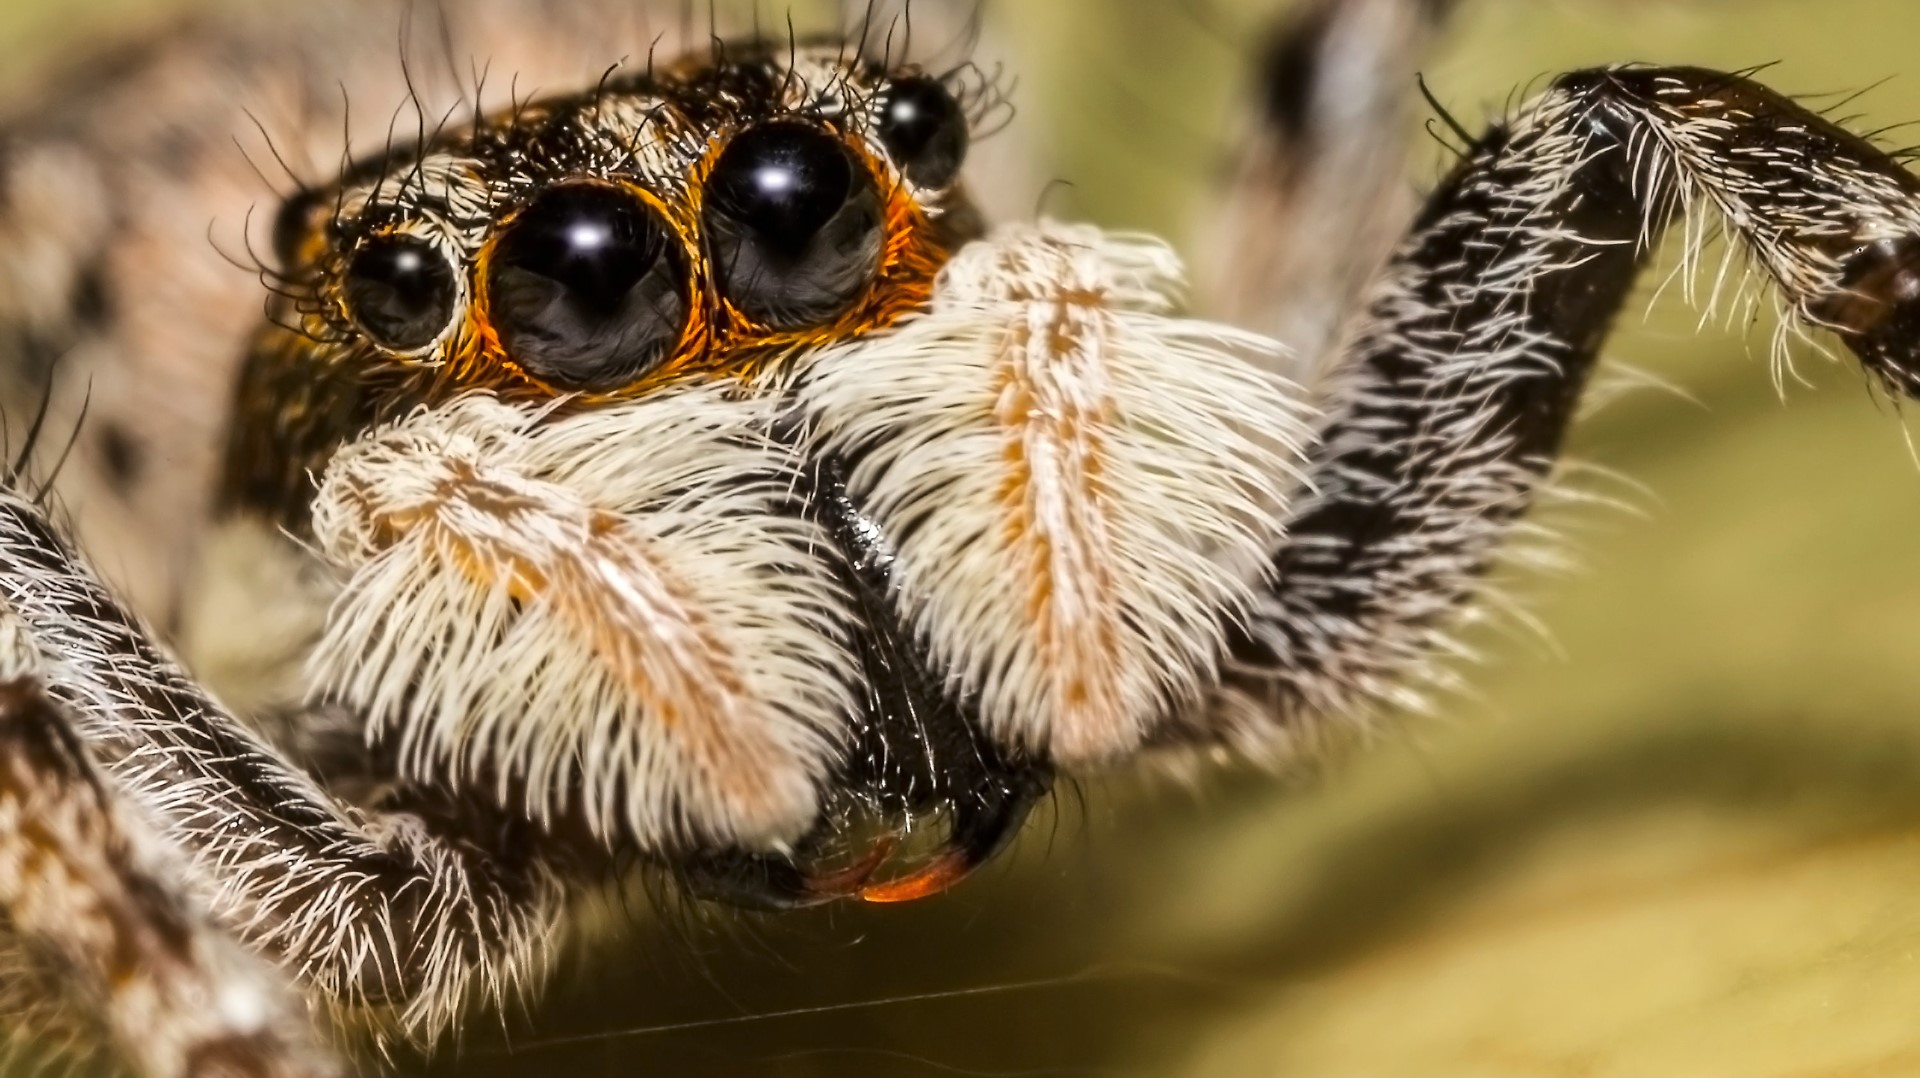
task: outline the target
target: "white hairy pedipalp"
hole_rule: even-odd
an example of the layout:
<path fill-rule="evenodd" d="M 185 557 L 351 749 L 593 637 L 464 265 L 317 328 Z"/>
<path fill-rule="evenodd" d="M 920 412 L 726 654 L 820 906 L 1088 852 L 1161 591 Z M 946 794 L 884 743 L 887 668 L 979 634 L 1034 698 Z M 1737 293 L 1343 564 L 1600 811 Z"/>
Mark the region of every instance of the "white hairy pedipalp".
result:
<path fill-rule="evenodd" d="M 1071 766 L 1111 761 L 1137 746 L 1169 711 L 1192 702 L 1214 681 L 1224 628 L 1247 611 L 1277 543 L 1308 431 L 1301 391 L 1251 360 L 1274 355 L 1281 346 L 1253 333 L 1171 315 L 1183 271 L 1172 251 L 1156 240 L 1045 222 L 1007 226 L 957 252 L 939 277 L 929 309 L 885 333 L 820 350 L 797 365 L 793 383 L 810 425 L 808 450 L 849 458 L 851 492 L 896 546 L 895 580 L 903 613 L 960 692 L 977 693 L 982 720 L 1001 741 Z"/>
<path fill-rule="evenodd" d="M 648 848 L 703 841 L 775 849 L 797 838 L 817 817 L 820 789 L 847 735 L 851 661 L 841 639 L 840 593 L 811 549 L 825 539 L 781 505 L 792 479 L 791 456 L 764 440 L 767 404 L 701 385 L 565 415 L 476 395 L 414 414 L 341 449 L 324 476 L 313 516 L 318 544 L 328 560 L 351 574 L 309 667 L 312 690 L 366 711 L 373 735 L 395 737 L 403 774 L 466 786 L 492 784 L 503 804 L 519 799 L 536 820 L 576 810 L 601 837 L 624 831 Z"/>

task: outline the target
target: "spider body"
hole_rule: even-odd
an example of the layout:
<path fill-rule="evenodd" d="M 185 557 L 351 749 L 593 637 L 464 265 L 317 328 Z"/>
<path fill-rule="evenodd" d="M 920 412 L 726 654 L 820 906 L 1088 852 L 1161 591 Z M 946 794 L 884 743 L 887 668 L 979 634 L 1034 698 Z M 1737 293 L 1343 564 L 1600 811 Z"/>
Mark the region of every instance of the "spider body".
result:
<path fill-rule="evenodd" d="M 1920 183 L 1874 145 L 1746 78 L 1690 68 L 1620 68 L 1570 73 L 1471 143 L 1388 256 L 1402 73 L 1446 5 L 1358 0 L 1310 5 L 1276 37 L 1264 115 L 1229 199 L 1243 315 L 1286 341 L 1181 314 L 1182 266 L 1158 241 L 1049 222 L 989 226 L 968 197 L 960 166 L 995 100 L 971 68 L 923 68 L 860 31 L 846 41 L 738 40 L 583 80 L 592 46 L 535 16 L 527 47 L 572 70 L 575 89 L 440 113 L 417 87 L 380 149 L 302 183 L 255 233 L 272 251 L 266 317 L 249 330 L 221 311 L 233 413 L 188 462 L 206 489 L 173 509 L 158 560 L 193 559 L 193 593 L 123 600 L 91 572 L 26 487 L 0 501 L 0 591 L 8 613 L 0 725 L 0 901 L 18 949 L 2 968 L 17 991 L 58 995 L 143 1073 L 331 1073 L 303 1014 L 428 1038 L 534 980 L 570 908 L 644 858 L 707 896 L 758 907 L 919 898 L 946 888 L 1001 849 L 1054 778 L 1147 755 L 1291 757 L 1329 721 L 1443 675 L 1454 622 L 1546 479 L 1606 331 L 1659 231 L 1686 214 L 1720 214 L 1799 325 L 1833 332 L 1889 392 L 1912 393 L 1920 367 L 1912 332 Z M 54 355 L 154 356 L 153 341 L 100 332 L 114 223 L 47 238 L 21 207 L 115 177 L 86 156 L 114 135 L 93 121 L 19 126 L 0 256 L 23 380 L 46 379 Z M 180 146 L 139 144 L 135 167 L 192 176 L 203 163 Z M 98 469 L 109 489 L 138 459 L 110 419 Z M 499 0 L 461 18 L 523 20 L 547 8 Z M 1292 252 L 1248 235 L 1346 235 Z M 201 684 L 220 665 L 249 675 L 239 692 Z M 139 508 L 125 491 L 95 518 Z"/>

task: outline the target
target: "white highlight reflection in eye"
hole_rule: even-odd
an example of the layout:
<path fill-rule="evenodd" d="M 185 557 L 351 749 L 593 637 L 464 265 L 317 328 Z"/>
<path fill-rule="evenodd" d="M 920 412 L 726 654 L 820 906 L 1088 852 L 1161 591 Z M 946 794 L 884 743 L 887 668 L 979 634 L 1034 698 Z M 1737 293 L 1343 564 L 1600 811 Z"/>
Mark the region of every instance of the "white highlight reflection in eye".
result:
<path fill-rule="evenodd" d="M 578 222 L 568 226 L 567 239 L 570 248 L 577 252 L 590 252 L 610 246 L 612 239 L 610 231 L 604 224 L 596 222 Z"/>
<path fill-rule="evenodd" d="M 755 171 L 754 180 L 756 187 L 761 191 L 767 193 L 784 193 L 796 187 L 796 178 L 792 169 L 779 165 L 767 165 Z"/>

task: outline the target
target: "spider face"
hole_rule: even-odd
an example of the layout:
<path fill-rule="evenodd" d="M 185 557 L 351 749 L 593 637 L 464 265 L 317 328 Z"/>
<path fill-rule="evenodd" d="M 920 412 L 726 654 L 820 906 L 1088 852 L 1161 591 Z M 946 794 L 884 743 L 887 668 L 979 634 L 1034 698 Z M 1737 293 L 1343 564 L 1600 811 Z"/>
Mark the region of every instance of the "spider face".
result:
<path fill-rule="evenodd" d="M 288 287 L 246 373 L 228 466 L 229 506 L 309 533 L 343 581 L 310 668 L 312 692 L 362 713 L 405 777 L 609 846 L 670 855 L 705 892 L 778 906 L 856 891 L 880 901 L 935 891 L 999 848 L 1059 767 L 1131 753 L 1169 713 L 1196 706 L 1277 536 L 1299 432 L 1291 387 L 1244 362 L 1275 347 L 1251 335 L 1171 317 L 1179 269 L 1162 247 L 1053 226 L 983 240 L 957 182 L 970 135 L 969 92 L 958 81 L 846 59 L 843 51 L 753 43 L 507 112 L 351 169 L 339 186 L 291 201 L 278 228 Z M 943 813 L 952 834 L 921 869 L 890 885 L 866 882 L 901 830 Z"/>
<path fill-rule="evenodd" d="M 227 150 L 252 100 L 306 102 L 366 51 L 365 0 L 194 24 L 142 63 L 115 57 L 115 80 L 0 124 L 0 353 L 18 374 L 64 365 L 63 389 L 101 374 L 101 474 L 63 473 L 62 493 L 89 518 L 134 521 L 131 545 L 208 571 L 157 617 L 102 582 L 14 469 L 0 514 L 0 998 L 58 1000 L 100 1029 L 138 1073 L 340 1074 L 306 1036 L 309 1014 L 422 1040 L 457 1027 L 471 1003 L 534 986 L 578 907 L 622 881 L 632 853 L 666 863 L 704 894 L 762 906 L 916 898 L 949 884 L 1004 843 L 1052 777 L 1169 750 L 1285 761 L 1358 709 L 1418 701 L 1465 650 L 1452 634 L 1543 488 L 1599 350 L 1655 236 L 1674 223 L 1689 242 L 1722 228 L 1799 329 L 1832 333 L 1888 391 L 1920 394 L 1910 253 L 1920 239 L 1920 183 L 1893 154 L 1747 77 L 1688 67 L 1607 67 L 1561 75 L 1464 145 L 1397 242 L 1410 71 L 1448 5 L 1427 0 L 1309 0 L 1272 39 L 1260 114 L 1223 202 L 1219 266 L 1299 354 L 1286 365 L 1269 338 L 1180 316 L 1181 265 L 1160 242 L 1049 222 L 980 225 L 958 172 L 992 99 L 969 79 L 852 58 L 859 51 L 747 43 L 417 133 L 297 195 L 277 218 L 271 318 L 250 334 L 252 280 L 201 281 L 173 233 L 239 211 L 196 147 Z M 654 35 L 608 33 L 627 1 L 464 0 L 439 12 L 515 49 L 555 43 L 545 80 L 602 70 L 579 57 Z M 191 439 L 164 422 L 188 375 L 227 387 L 242 354 L 215 520 L 194 512 Z M 137 481 L 136 429 L 166 466 Z"/>

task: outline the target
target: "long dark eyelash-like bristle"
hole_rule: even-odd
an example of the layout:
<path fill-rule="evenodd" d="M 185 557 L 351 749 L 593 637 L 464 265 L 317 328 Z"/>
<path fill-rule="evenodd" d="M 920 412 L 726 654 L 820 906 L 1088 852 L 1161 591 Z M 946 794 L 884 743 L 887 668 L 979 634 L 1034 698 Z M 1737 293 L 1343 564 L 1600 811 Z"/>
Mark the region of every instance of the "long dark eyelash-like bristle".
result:
<path fill-rule="evenodd" d="M 1018 79 L 1007 75 L 1003 64 L 996 63 L 990 71 L 969 57 L 935 76 L 959 101 L 973 139 L 983 141 L 1005 130 L 1016 118 L 1017 110 L 1013 98 L 1018 85 Z"/>
<path fill-rule="evenodd" d="M 245 117 L 260 136 L 270 155 L 294 189 L 304 188 L 312 181 L 312 177 L 302 177 L 285 159 L 276 140 L 263 122 L 250 110 L 243 110 Z M 268 187 L 269 191 L 276 190 L 275 186 L 243 147 L 239 146 L 249 165 Z M 239 147 L 237 135 L 234 140 Z"/>
<path fill-rule="evenodd" d="M 44 384 L 41 389 L 28 427 L 4 475 L 0 477 L 0 487 L 10 490 L 18 490 L 30 467 L 31 461 L 37 450 L 51 406 L 56 384 L 54 369 L 50 367 Z"/>
<path fill-rule="evenodd" d="M 843 47 L 838 63 L 843 66 L 848 62 L 849 58 L 846 53 L 845 44 L 851 43 L 853 54 L 857 56 L 863 56 L 867 54 L 869 39 L 875 14 L 879 0 L 867 0 L 860 24 L 858 34 L 851 36 L 843 34 Z"/>
<path fill-rule="evenodd" d="M 1470 156 L 1476 139 L 1439 99 L 1432 90 L 1423 74 L 1417 72 L 1415 80 L 1418 91 L 1436 115 L 1427 122 L 1426 130 L 1439 144 L 1448 150 L 1457 158 Z M 1431 125 L 1436 121 L 1443 125 L 1457 139 L 1457 144 L 1448 142 Z"/>
<path fill-rule="evenodd" d="M 59 454 L 47 469 L 31 499 L 35 506 L 44 507 L 49 504 L 55 482 L 63 471 L 84 429 L 93 398 L 91 378 L 86 385 L 80 405 L 66 440 Z"/>

